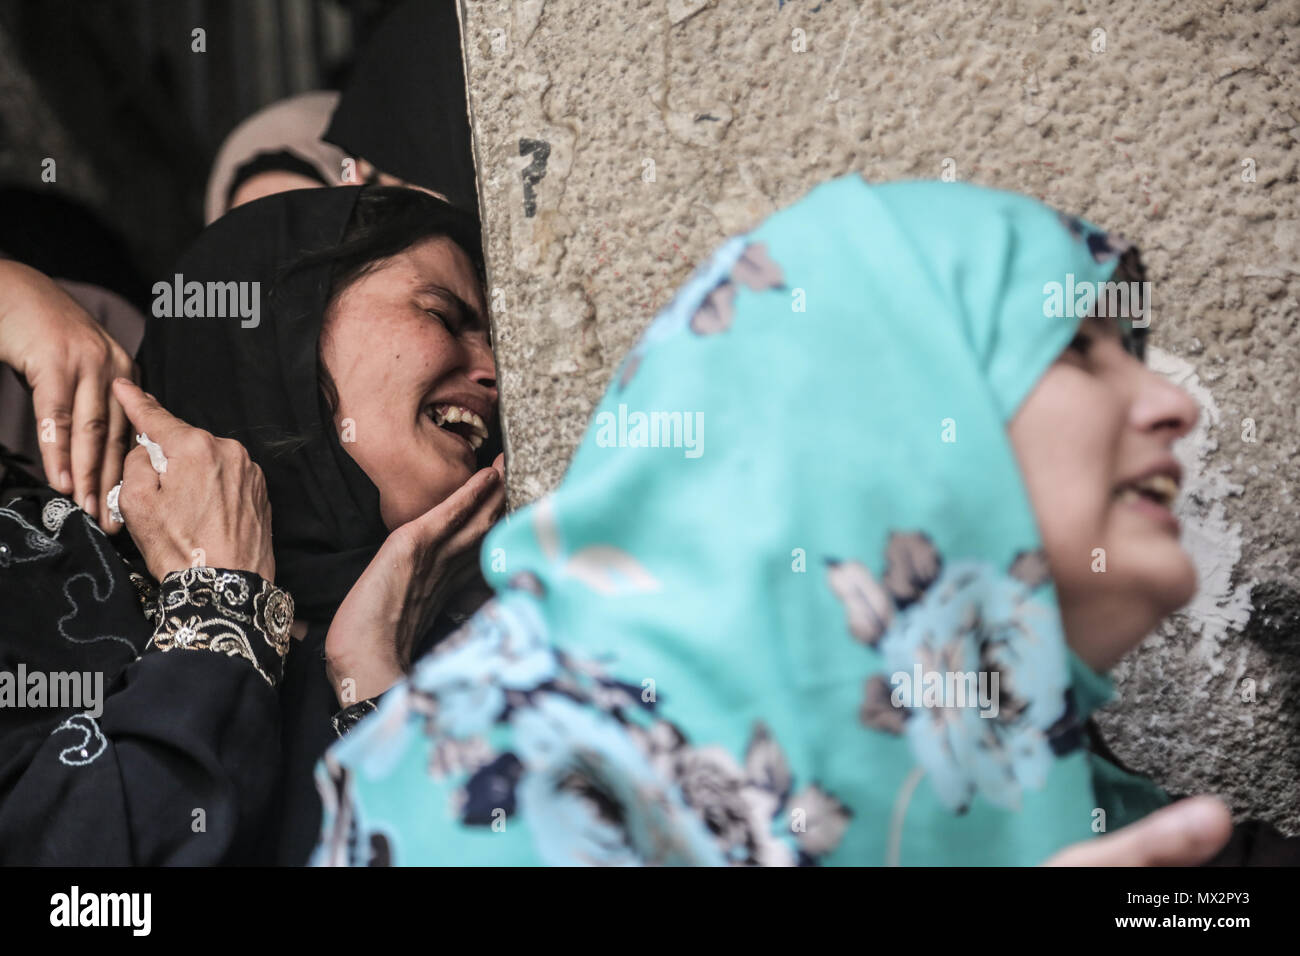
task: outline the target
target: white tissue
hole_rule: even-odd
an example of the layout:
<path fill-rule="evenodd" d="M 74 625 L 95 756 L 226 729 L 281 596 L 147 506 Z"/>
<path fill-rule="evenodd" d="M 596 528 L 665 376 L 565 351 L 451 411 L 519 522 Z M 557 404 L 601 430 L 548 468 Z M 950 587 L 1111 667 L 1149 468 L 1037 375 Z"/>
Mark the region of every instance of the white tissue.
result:
<path fill-rule="evenodd" d="M 142 433 L 137 436 L 137 442 L 146 448 L 152 466 L 156 473 L 162 474 L 167 472 L 167 460 L 159 444 L 150 440 L 146 434 Z"/>

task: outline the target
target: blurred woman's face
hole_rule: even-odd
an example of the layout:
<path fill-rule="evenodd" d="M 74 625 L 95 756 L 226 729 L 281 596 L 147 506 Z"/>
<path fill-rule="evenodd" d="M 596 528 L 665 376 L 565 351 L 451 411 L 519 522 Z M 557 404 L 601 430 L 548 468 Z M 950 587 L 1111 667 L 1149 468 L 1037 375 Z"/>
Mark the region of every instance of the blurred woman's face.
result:
<path fill-rule="evenodd" d="M 1168 614 L 1188 602 L 1196 591 L 1196 571 L 1182 545 L 1172 508 L 1182 473 L 1171 451 L 1172 443 L 1193 428 L 1200 411 L 1194 399 L 1125 351 L 1113 320 L 1088 319 L 1072 343 L 1043 376 L 1010 423 L 1009 432 L 1034 509 L 1055 583 L 1069 645 L 1096 671 L 1108 670 Z"/>
<path fill-rule="evenodd" d="M 390 531 L 442 502 L 478 470 L 477 451 L 496 431 L 498 397 L 482 289 L 469 257 L 448 238 L 429 238 L 378 264 L 338 295 L 326 313 L 321 342 L 321 357 L 338 390 L 337 426 L 345 448 L 379 490 L 382 519 Z"/>

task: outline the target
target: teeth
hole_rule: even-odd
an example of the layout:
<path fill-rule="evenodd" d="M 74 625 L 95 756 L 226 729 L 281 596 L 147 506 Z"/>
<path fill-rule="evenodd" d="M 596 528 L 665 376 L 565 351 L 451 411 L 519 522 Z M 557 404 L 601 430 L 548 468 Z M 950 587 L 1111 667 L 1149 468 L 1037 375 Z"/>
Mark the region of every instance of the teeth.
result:
<path fill-rule="evenodd" d="M 1159 474 L 1144 479 L 1122 489 L 1118 496 L 1121 501 L 1132 501 L 1142 497 L 1141 492 L 1146 492 L 1148 496 L 1152 496 L 1158 499 L 1164 506 L 1170 506 L 1177 496 L 1179 490 L 1177 482 L 1168 475 Z"/>
<path fill-rule="evenodd" d="M 1179 488 L 1177 483 L 1168 475 L 1156 475 L 1148 483 L 1149 487 L 1164 496 L 1167 500 L 1171 501 L 1177 496 Z"/>
<path fill-rule="evenodd" d="M 475 412 L 459 406 L 449 405 L 438 405 L 433 408 L 433 422 L 439 427 L 451 423 L 461 423 L 469 425 L 473 431 L 467 438 L 472 446 L 476 450 L 483 445 L 489 434 L 486 423 Z"/>

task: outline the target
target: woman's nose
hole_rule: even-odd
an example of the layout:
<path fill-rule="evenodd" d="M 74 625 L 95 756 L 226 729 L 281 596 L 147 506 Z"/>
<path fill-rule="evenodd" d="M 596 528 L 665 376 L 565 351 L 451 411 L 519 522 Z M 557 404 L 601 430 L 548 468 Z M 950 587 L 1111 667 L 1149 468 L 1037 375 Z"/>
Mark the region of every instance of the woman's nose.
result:
<path fill-rule="evenodd" d="M 475 343 L 467 348 L 467 374 L 471 381 L 493 392 L 493 400 L 496 400 L 497 383 L 494 357 L 490 346 Z"/>
<path fill-rule="evenodd" d="M 1154 370 L 1143 369 L 1143 381 L 1135 408 L 1136 423 L 1141 430 L 1167 430 L 1171 441 L 1184 436 L 1194 428 L 1201 414 L 1201 409 L 1197 400 L 1185 390 Z"/>

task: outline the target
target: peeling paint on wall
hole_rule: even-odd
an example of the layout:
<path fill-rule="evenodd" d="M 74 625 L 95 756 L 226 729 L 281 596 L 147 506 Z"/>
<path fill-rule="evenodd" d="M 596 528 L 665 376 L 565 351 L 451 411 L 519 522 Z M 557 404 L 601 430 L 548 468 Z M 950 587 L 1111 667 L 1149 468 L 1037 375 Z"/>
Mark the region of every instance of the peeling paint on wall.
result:
<path fill-rule="evenodd" d="M 1182 541 L 1194 560 L 1198 574 L 1198 594 L 1180 616 L 1181 620 L 1165 625 L 1170 632 L 1184 626 L 1200 638 L 1189 650 L 1200 657 L 1207 669 L 1207 678 L 1224 670 L 1220 652 L 1228 633 L 1244 629 L 1252 610 L 1249 584 L 1234 584 L 1234 578 L 1242 553 L 1242 524 L 1227 519 L 1227 497 L 1241 494 L 1243 486 L 1228 479 L 1223 461 L 1215 455 L 1219 446 L 1212 434 L 1222 423 L 1221 411 L 1210 389 L 1201 383 L 1192 363 L 1153 346 L 1148 355 L 1149 365 L 1196 398 L 1201 407 L 1201 416 L 1194 431 L 1176 444 L 1175 454 L 1184 470 L 1182 491 L 1175 510 L 1182 526 Z"/>

